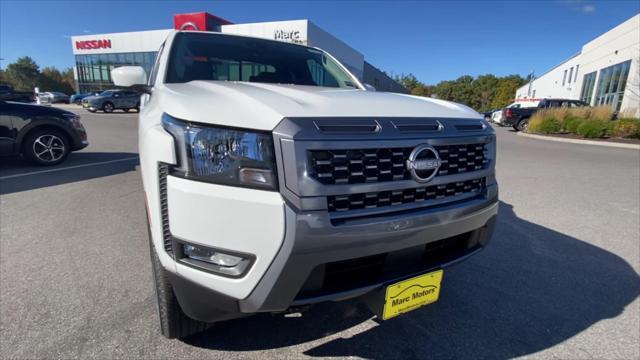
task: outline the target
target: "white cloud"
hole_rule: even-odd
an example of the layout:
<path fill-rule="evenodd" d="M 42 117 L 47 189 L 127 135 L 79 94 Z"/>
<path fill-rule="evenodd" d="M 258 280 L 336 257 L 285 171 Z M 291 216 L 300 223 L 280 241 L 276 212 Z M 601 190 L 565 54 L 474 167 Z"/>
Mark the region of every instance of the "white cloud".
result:
<path fill-rule="evenodd" d="M 594 5 L 584 5 L 581 10 L 584 13 L 591 13 L 595 12 L 596 9 Z"/>

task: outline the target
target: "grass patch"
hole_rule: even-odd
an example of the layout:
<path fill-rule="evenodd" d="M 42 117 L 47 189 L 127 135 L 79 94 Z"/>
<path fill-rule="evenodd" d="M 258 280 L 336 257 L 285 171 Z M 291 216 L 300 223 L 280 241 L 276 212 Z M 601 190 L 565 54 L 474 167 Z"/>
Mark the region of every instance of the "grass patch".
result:
<path fill-rule="evenodd" d="M 531 133 L 548 134 L 559 132 L 562 127 L 561 122 L 568 114 L 567 109 L 562 109 L 565 111 L 559 111 L 560 109 L 553 108 L 555 109 L 542 109 L 534 113 L 529 120 L 528 128 L 527 132 Z"/>
<path fill-rule="evenodd" d="M 624 118 L 617 120 L 612 123 L 611 135 L 615 137 L 626 138 L 633 138 L 640 139 L 640 119 L 632 118 Z"/>
<path fill-rule="evenodd" d="M 576 133 L 579 126 L 585 121 L 584 118 L 571 115 L 571 116 L 567 117 L 564 122 L 563 127 L 564 130 L 570 133 Z"/>
<path fill-rule="evenodd" d="M 606 106 L 601 106 L 590 108 L 590 113 L 588 117 L 585 118 L 591 120 L 609 121 L 613 119 L 613 111 L 612 107 L 605 105 Z"/>
<path fill-rule="evenodd" d="M 577 128 L 577 134 L 586 138 L 600 138 L 605 137 L 609 135 L 612 127 L 612 122 L 608 120 L 592 119 L 582 122 Z"/>
<path fill-rule="evenodd" d="M 640 139 L 640 119 L 634 117 L 628 114 L 632 114 L 640 113 L 639 109 L 631 109 L 630 111 L 619 113 L 620 120 L 612 120 L 615 114 L 610 106 L 599 106 L 597 107 L 561 108 L 542 109 L 533 114 L 529 121 L 528 133 L 551 134 L 562 132 L 574 133 L 586 138 L 599 138 L 611 136 L 622 138 L 636 138 Z"/>

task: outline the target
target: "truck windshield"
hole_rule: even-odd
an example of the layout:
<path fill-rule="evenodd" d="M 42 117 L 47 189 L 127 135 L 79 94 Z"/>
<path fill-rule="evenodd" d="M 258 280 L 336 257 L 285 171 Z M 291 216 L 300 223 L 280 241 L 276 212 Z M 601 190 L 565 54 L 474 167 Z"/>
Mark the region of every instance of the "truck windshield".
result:
<path fill-rule="evenodd" d="M 231 81 L 302 85 L 344 88 L 355 88 L 352 78 L 333 60 L 322 51 L 308 47 L 274 41 L 243 37 L 201 33 L 178 33 L 175 38 L 170 55 L 165 83 L 183 83 L 196 80 Z"/>

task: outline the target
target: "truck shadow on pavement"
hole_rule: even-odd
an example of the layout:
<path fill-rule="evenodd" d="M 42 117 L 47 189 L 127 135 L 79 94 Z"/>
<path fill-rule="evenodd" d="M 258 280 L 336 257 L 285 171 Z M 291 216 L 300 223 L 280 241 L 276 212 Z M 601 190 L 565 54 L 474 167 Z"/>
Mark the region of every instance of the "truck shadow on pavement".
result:
<path fill-rule="evenodd" d="M 0 158 L 0 191 L 1 195 L 75 182 L 133 171 L 139 163 L 138 154 L 134 153 L 112 152 L 73 152 L 62 164 L 46 167 L 34 166 L 19 158 Z"/>
<path fill-rule="evenodd" d="M 354 302 L 321 304 L 310 309 L 300 318 L 285 318 L 281 316 L 263 315 L 222 323 L 203 333 L 188 338 L 186 342 L 192 345 L 220 350 L 245 351 L 274 349 L 300 344 L 304 355 L 322 357 L 407 358 L 480 358 L 503 359 L 532 354 L 560 343 L 582 332 L 600 320 L 616 317 L 640 295 L 640 277 L 625 260 L 603 249 L 517 217 L 511 205 L 501 202 L 496 230 L 491 244 L 485 251 L 462 264 L 445 270 L 442 291 L 439 302 L 386 322 L 371 318 L 371 314 L 365 307 Z"/>

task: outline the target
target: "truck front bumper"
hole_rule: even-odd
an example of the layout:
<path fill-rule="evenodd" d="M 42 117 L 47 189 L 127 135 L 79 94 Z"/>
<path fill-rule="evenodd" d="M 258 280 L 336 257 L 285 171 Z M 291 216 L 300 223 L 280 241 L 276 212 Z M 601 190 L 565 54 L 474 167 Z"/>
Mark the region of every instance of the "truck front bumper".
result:
<path fill-rule="evenodd" d="M 294 307 L 326 301 L 337 301 L 362 296 L 377 290 L 388 284 L 461 261 L 483 249 L 488 243 L 493 232 L 498 206 L 498 188 L 496 184 L 490 184 L 483 196 L 457 204 L 452 204 L 390 215 L 374 219 L 355 219 L 337 225 L 331 222 L 329 214 L 325 211 L 295 212 L 292 207 L 285 205 L 285 233 L 284 240 L 275 258 L 248 297 L 238 299 L 219 293 L 185 278 L 178 273 L 171 273 L 170 277 L 175 293 L 184 312 L 192 318 L 208 322 L 224 320 L 258 312 L 279 312 Z"/>

